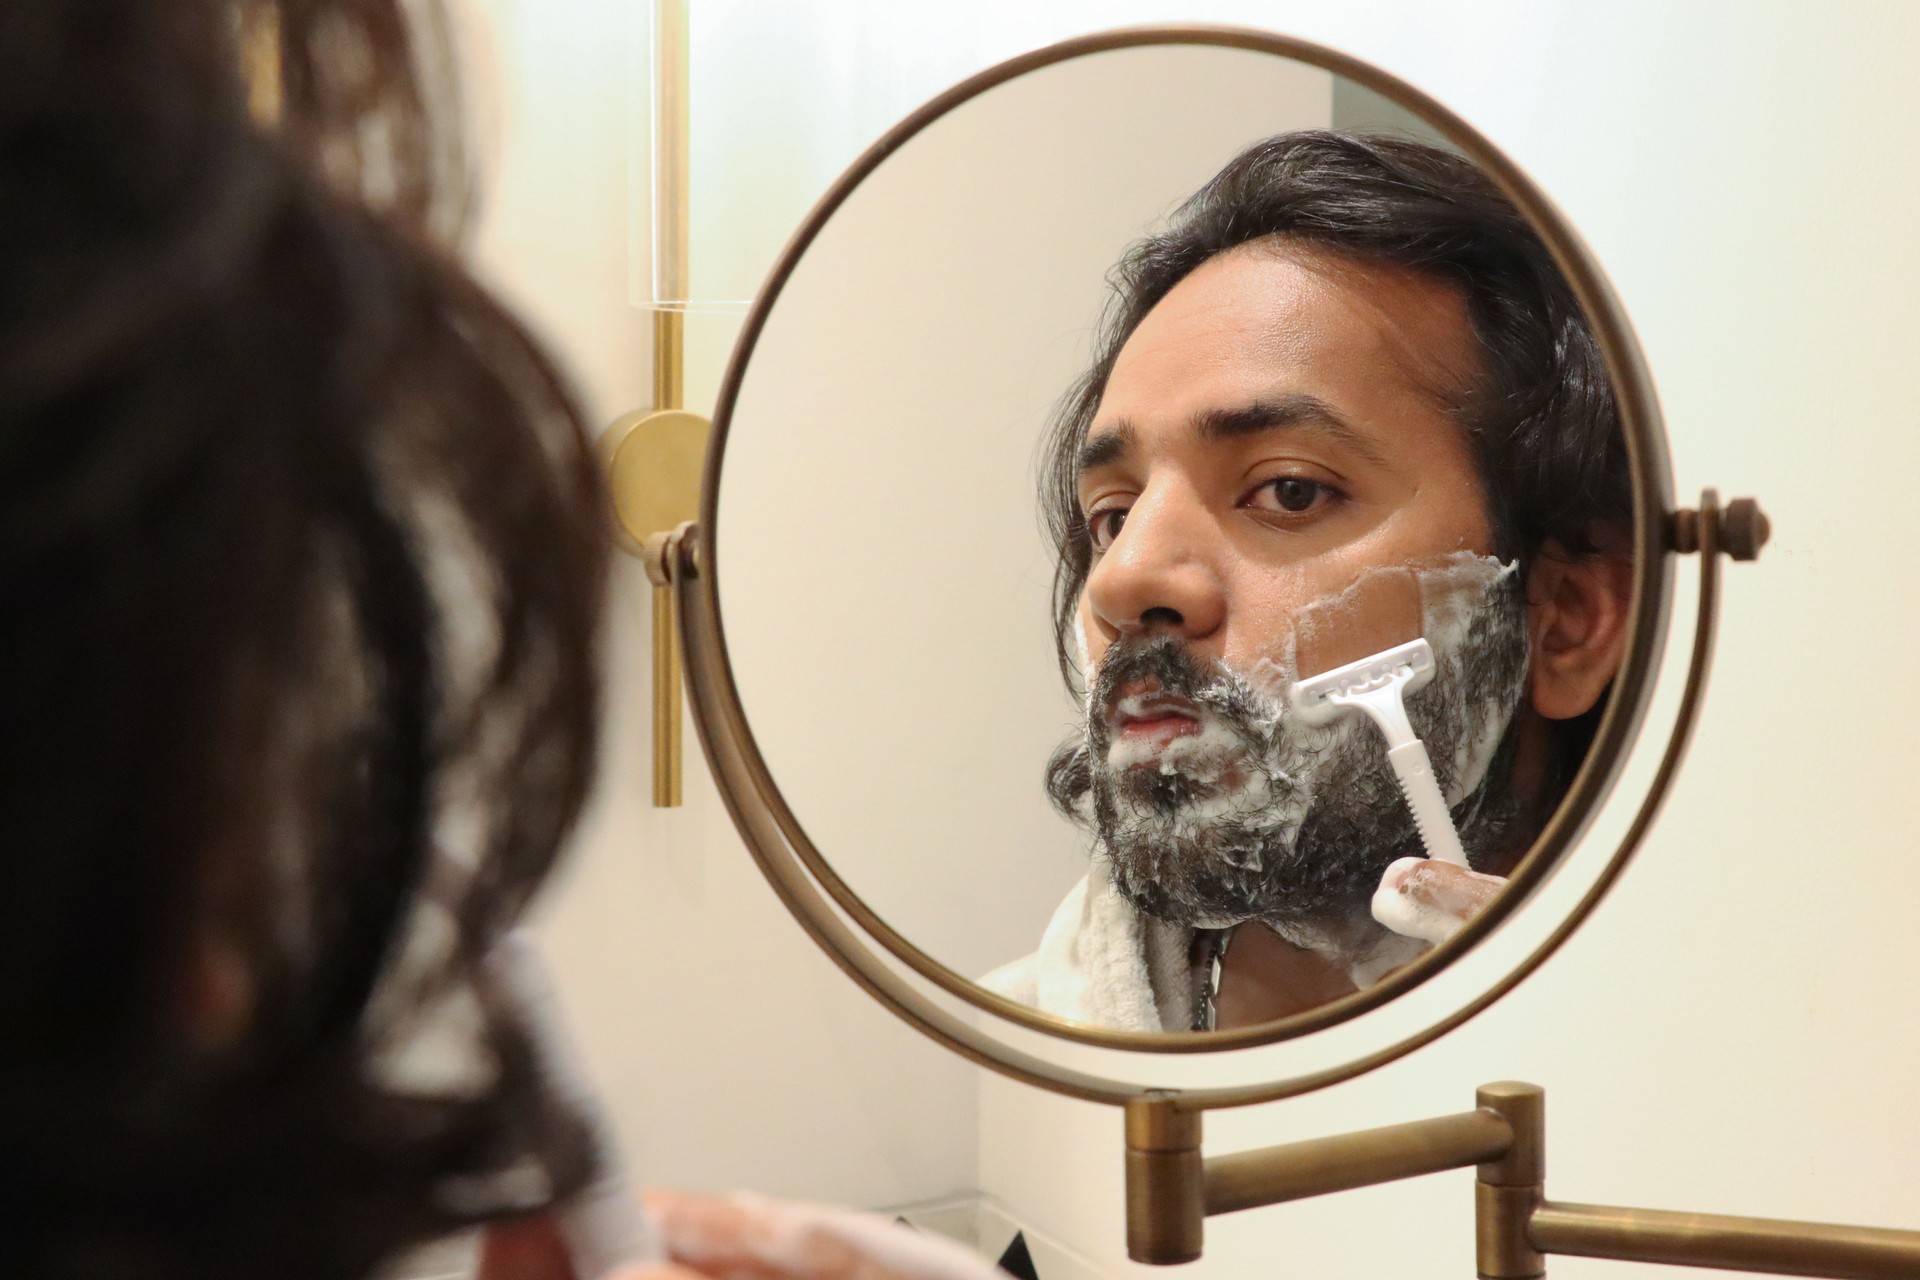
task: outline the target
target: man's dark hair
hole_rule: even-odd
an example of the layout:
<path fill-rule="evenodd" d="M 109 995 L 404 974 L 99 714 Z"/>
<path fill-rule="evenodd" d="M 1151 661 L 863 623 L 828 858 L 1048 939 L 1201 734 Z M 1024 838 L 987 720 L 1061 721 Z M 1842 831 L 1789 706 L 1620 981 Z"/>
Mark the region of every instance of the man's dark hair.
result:
<path fill-rule="evenodd" d="M 1570 287 L 1532 226 L 1475 165 L 1451 151 L 1393 135 L 1303 130 L 1270 138 L 1244 151 L 1178 209 L 1167 228 L 1133 244 L 1109 278 L 1114 291 L 1097 333 L 1093 365 L 1061 401 L 1044 446 L 1041 486 L 1044 520 L 1055 549 L 1054 630 L 1057 657 L 1070 686 L 1077 678 L 1069 645 L 1077 604 L 1091 568 L 1091 544 L 1077 495 L 1077 458 L 1122 347 L 1149 312 L 1190 272 L 1222 252 L 1257 241 L 1292 242 L 1367 263 L 1409 269 L 1460 288 L 1480 347 L 1481 376 L 1457 414 L 1475 456 L 1498 554 L 1521 561 L 1522 571 L 1550 540 L 1574 556 L 1592 551 L 1595 524 L 1630 528 L 1631 486 L 1616 404 L 1600 351 Z"/>
<path fill-rule="evenodd" d="M 35 0 L 0 6 L 0 911 L 0 1274 L 56 1280 L 313 1280 L 363 1276 L 398 1249 L 502 1212 L 580 1186 L 592 1159 L 579 1124 L 551 1098 L 516 1006 L 483 958 L 528 902 L 584 802 L 594 756 L 604 529 L 598 477 L 570 392 L 522 328 L 464 273 L 440 239 L 458 156 L 450 148 L 423 31 L 393 0 Z M 467 994 L 480 1010 L 483 1081 L 452 1091 L 401 1082 L 379 1064 L 450 996 Z M 251 113 L 239 32 L 278 29 L 282 111 L 270 126 Z"/>

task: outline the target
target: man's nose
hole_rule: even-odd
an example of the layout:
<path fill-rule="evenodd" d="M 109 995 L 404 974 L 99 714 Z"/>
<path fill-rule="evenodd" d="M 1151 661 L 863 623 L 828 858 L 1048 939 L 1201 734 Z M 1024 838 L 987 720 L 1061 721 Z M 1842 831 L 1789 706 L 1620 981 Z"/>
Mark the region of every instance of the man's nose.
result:
<path fill-rule="evenodd" d="M 1225 621 L 1226 601 L 1218 558 L 1220 529 L 1198 496 L 1172 487 L 1142 494 L 1132 507 L 1115 539 L 1092 566 L 1085 589 L 1095 618 L 1119 634 L 1133 634 L 1159 628 L 1195 641 L 1214 633 Z"/>

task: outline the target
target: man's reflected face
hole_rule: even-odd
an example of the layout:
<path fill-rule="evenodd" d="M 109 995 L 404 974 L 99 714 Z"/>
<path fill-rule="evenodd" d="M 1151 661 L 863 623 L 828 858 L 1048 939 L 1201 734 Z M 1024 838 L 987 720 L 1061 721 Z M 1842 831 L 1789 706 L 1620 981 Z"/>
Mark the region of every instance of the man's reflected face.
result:
<path fill-rule="evenodd" d="M 1118 356 L 1083 449 L 1077 489 L 1095 554 L 1078 613 L 1092 669 L 1120 638 L 1154 632 L 1179 636 L 1193 656 L 1245 671 L 1273 655 L 1302 607 L 1343 590 L 1369 568 L 1431 560 L 1462 551 L 1491 555 L 1492 533 L 1474 461 L 1454 411 L 1477 374 L 1477 344 L 1459 291 L 1401 269 L 1372 266 L 1309 249 L 1260 242 L 1220 254 L 1190 273 L 1147 315 Z M 1126 738 L 1167 737 L 1179 727 L 1146 718 L 1124 726 Z"/>
<path fill-rule="evenodd" d="M 1082 450 L 1077 485 L 1095 556 L 1078 609 L 1089 673 L 1093 800 L 1120 886 L 1145 910 L 1201 923 L 1233 916 L 1236 895 L 1255 894 L 1262 919 L 1322 924 L 1365 898 L 1412 831 L 1363 724 L 1343 724 L 1331 737 L 1291 741 L 1258 695 L 1262 670 L 1288 676 L 1301 620 L 1378 569 L 1487 562 L 1493 539 L 1478 474 L 1457 414 L 1477 377 L 1478 345 L 1458 291 L 1400 268 L 1376 267 L 1299 246 L 1266 242 L 1219 254 L 1186 277 L 1149 313 L 1121 350 Z M 1453 690 L 1449 715 L 1432 715 L 1420 732 L 1450 737 L 1464 760 L 1479 731 L 1474 697 L 1495 703 L 1503 727 L 1524 681 L 1525 624 L 1516 581 L 1485 578 L 1483 618 L 1441 662 Z M 1364 653 L 1409 638 L 1364 607 L 1343 612 L 1347 646 Z M 1297 849 L 1315 774 L 1345 794 L 1317 811 L 1319 846 Z"/>

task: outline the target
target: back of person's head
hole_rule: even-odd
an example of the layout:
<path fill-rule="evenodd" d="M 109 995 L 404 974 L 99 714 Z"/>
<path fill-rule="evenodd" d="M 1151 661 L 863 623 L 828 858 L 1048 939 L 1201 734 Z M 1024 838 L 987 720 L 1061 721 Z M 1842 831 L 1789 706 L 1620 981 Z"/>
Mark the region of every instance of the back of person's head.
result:
<path fill-rule="evenodd" d="M 481 958 L 530 897 L 580 808 L 591 774 L 603 533 L 596 475 L 568 392 L 534 344 L 443 249 L 461 178 L 423 8 L 393 0 L 34 0 L 0 6 L 0 886 L 0 1274 L 42 1277 L 344 1277 L 364 1274 L 399 1247 L 578 1184 L 590 1157 L 575 1123 L 547 1099 L 524 1033 Z M 462 1087 L 404 1086 L 381 1063 L 436 1008 L 455 996 L 478 1014 L 481 1072 Z M 278 31 L 280 113 L 260 124 L 241 70 L 248 33 Z"/>

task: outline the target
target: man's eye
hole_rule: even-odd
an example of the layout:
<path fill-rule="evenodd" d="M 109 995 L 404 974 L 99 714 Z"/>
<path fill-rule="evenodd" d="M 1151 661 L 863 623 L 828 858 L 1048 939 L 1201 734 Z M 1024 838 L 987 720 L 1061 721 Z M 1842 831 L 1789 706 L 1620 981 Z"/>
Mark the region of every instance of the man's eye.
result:
<path fill-rule="evenodd" d="M 1093 550 L 1103 552 L 1108 549 L 1119 534 L 1126 520 L 1128 512 L 1127 508 L 1109 508 L 1096 512 L 1088 517 L 1089 534 Z"/>
<path fill-rule="evenodd" d="M 1280 476 L 1262 483 L 1248 499 L 1247 505 L 1256 509 L 1293 514 L 1304 514 L 1317 506 L 1338 496 L 1330 486 L 1315 480 L 1298 476 Z"/>

